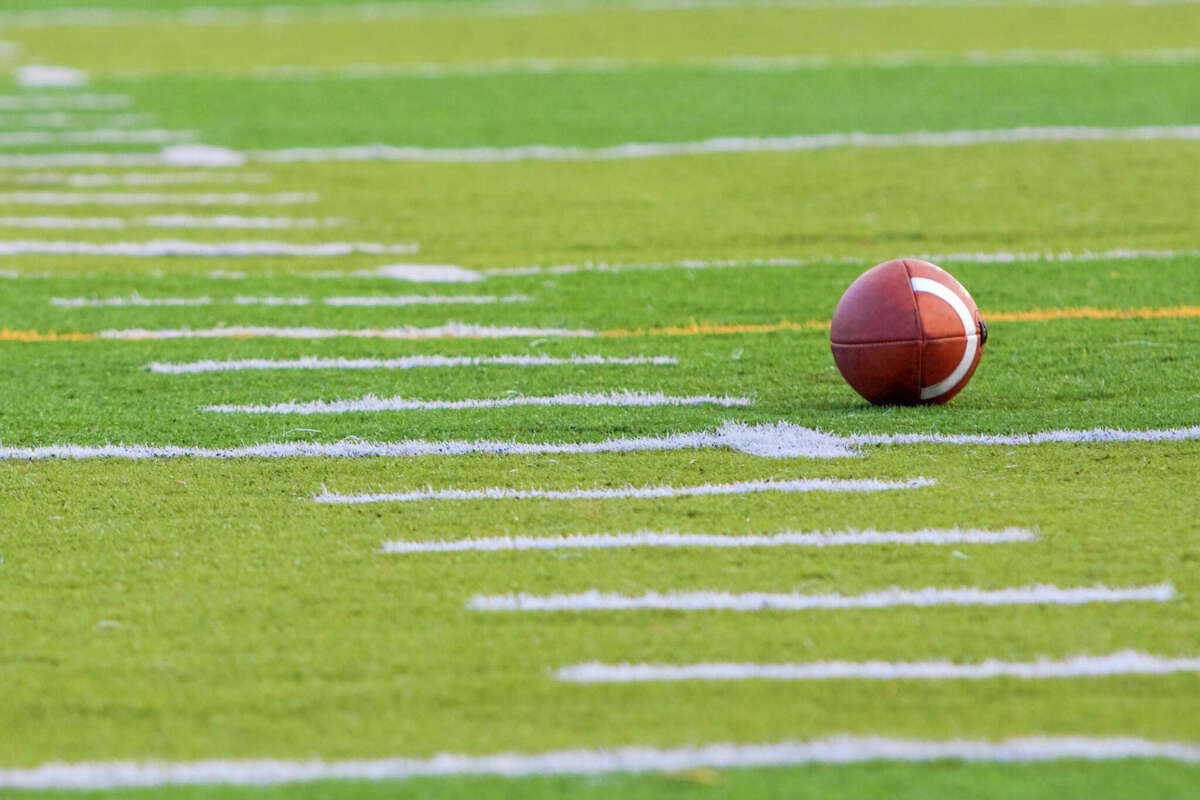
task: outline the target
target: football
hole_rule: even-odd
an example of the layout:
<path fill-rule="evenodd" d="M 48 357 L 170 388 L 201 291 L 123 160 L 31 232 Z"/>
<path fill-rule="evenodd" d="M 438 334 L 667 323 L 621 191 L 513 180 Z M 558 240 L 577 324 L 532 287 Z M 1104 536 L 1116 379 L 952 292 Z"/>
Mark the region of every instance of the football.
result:
<path fill-rule="evenodd" d="M 987 339 L 987 329 L 970 294 L 953 276 L 936 265 L 916 259 L 898 259 L 879 264 L 858 277 L 844 293 L 835 309 L 831 326 L 831 347 L 836 365 L 850 386 L 871 403 L 882 405 L 942 404 L 962 390 L 974 373 Z"/>

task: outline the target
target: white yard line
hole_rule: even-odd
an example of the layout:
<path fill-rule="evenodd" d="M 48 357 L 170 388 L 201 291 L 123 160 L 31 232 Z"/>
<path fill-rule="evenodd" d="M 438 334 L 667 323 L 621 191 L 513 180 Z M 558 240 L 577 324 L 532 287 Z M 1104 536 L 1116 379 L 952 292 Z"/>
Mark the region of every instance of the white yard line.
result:
<path fill-rule="evenodd" d="M 267 173 L 257 172 L 221 172 L 213 170 L 192 170 L 187 171 L 134 172 L 122 173 L 58 173 L 36 172 L 21 175 L 17 182 L 28 185 L 65 185 L 75 188 L 87 188 L 117 186 L 131 187 L 154 186 L 168 186 L 198 184 L 255 184 L 269 182 L 273 177 Z"/>
<path fill-rule="evenodd" d="M 40 145 L 134 144 L 163 144 L 194 141 L 196 134 L 192 131 L 183 131 L 159 129 L 99 129 L 82 131 L 0 131 L 0 147 L 14 147 Z"/>
<path fill-rule="evenodd" d="M 57 206 L 102 205 L 122 206 L 145 205 L 185 206 L 258 205 L 290 205 L 312 203 L 318 201 L 318 194 L 310 192 L 291 192 L 270 194 L 228 193 L 185 194 L 142 192 L 116 192 L 76 193 L 26 191 L 0 193 L 0 203 L 19 205 L 46 205 Z"/>
<path fill-rule="evenodd" d="M 857 434 L 841 438 L 850 446 L 864 445 L 873 446 L 921 444 L 980 445 L 1020 446 L 1059 443 L 1115 443 L 1187 441 L 1200 439 L 1200 425 L 1184 428 L 1141 430 L 1129 430 L 1102 428 L 1086 430 L 1058 430 L 1024 434 L 995 435 L 987 434 Z"/>
<path fill-rule="evenodd" d="M 617 549 L 647 547 L 689 547 L 718 548 L 867 546 L 897 544 L 909 545 L 996 544 L 1035 541 L 1035 532 L 1026 529 L 1009 528 L 997 531 L 952 529 L 929 529 L 906 532 L 863 530 L 814 532 L 786 531 L 768 534 L 734 534 L 724 535 L 647 531 L 607 534 L 578 534 L 540 537 L 514 536 L 428 541 L 395 540 L 383 542 L 381 552 L 398 554 L 460 552 L 530 551 L 573 549 Z"/>
<path fill-rule="evenodd" d="M 1028 49 L 950 53 L 910 51 L 883 52 L 866 55 L 833 55 L 821 54 L 702 56 L 665 59 L 602 57 L 562 58 L 504 58 L 479 61 L 374 62 L 326 66 L 298 65 L 257 66 L 228 74 L 267 81 L 297 81 L 331 79 L 447 78 L 504 75 L 549 75 L 567 73 L 616 73 L 660 69 L 688 69 L 735 72 L 785 72 L 852 68 L 965 67 L 1026 66 L 1037 65 L 1079 67 L 1195 64 L 1200 61 L 1200 48 L 1166 48 L 1115 52 L 1079 50 L 1038 50 Z M 125 81 L 171 76 L 211 76 L 213 72 L 123 68 L 112 71 L 111 76 Z"/>
<path fill-rule="evenodd" d="M 1102 656 L 1078 656 L 1061 660 L 1042 658 L 1026 662 L 1015 662 L 990 659 L 976 663 L 957 663 L 946 661 L 914 662 L 845 662 L 775 663 L 771 664 L 728 662 L 687 664 L 680 665 L 633 663 L 612 664 L 584 663 L 558 669 L 554 674 L 560 681 L 578 683 L 638 683 L 643 682 L 773 680 L 795 681 L 857 679 L 868 680 L 978 680 L 1008 677 L 1023 679 L 1057 679 L 1099 677 L 1115 675 L 1163 675 L 1200 672 L 1200 658 L 1172 658 L 1127 650 Z"/>
<path fill-rule="evenodd" d="M 178 215 L 153 215 L 140 222 L 148 227 L 170 229 L 240 229 L 263 230 L 306 229 L 338 226 L 344 222 L 338 218 L 307 218 L 224 215 L 202 216 L 176 214 Z"/>
<path fill-rule="evenodd" d="M 463 163 L 517 162 L 531 160 L 566 161 L 600 161 L 728 153 L 792 152 L 844 148 L 953 147 L 993 144 L 1013 144 L 1033 142 L 1190 141 L 1200 140 L 1200 125 L 1108 127 L 1067 126 L 1045 127 L 1028 126 L 1016 128 L 984 130 L 920 131 L 897 133 L 835 133 L 770 137 L 731 137 L 679 142 L 640 142 L 601 147 L 534 145 L 507 147 L 437 148 L 408 146 L 374 145 L 322 148 L 294 148 L 278 150 L 250 150 L 245 155 L 249 161 L 265 163 L 372 161 Z"/>
<path fill-rule="evenodd" d="M 121 218 L 87 218 L 52 216 L 8 216 L 0 218 L 0 227 L 35 229 L 56 229 L 60 230 L 73 229 L 91 230 L 96 229 L 122 229 L 126 227 L 127 221 Z"/>
<path fill-rule="evenodd" d="M 554 612 L 563 611 L 658 610 L 729 610 L 737 612 L 866 609 L 901 607 L 1045 605 L 1077 605 L 1126 602 L 1168 602 L 1177 596 L 1171 583 L 1121 588 L 1101 586 L 1062 588 L 1050 584 L 987 590 L 972 587 L 905 589 L 896 588 L 857 595 L 784 593 L 733 593 L 722 591 L 654 592 L 633 596 L 608 593 L 592 590 L 583 593 L 540 596 L 527 594 L 477 595 L 469 600 L 468 607 L 480 611 Z"/>
<path fill-rule="evenodd" d="M 334 370 L 441 368 L 492 366 L 540 367 L 545 366 L 672 366 L 678 364 L 678 358 L 667 356 L 641 357 L 607 357 L 598 355 L 559 357 L 518 354 L 519 355 L 471 356 L 419 355 L 385 359 L 305 356 L 297 359 L 268 359 L 210 360 L 177 363 L 165 362 L 152 362 L 145 367 L 148 371 L 161 374 L 187 374 L 255 370 L 303 369 Z"/>
<path fill-rule="evenodd" d="M 28 88 L 76 88 L 85 86 L 91 81 L 88 73 L 82 70 L 69 67 L 37 64 L 25 64 L 15 69 L 14 78 L 17 85 Z"/>
<path fill-rule="evenodd" d="M 441 753 L 428 759 L 398 758 L 341 761 L 299 760 L 240 760 L 52 763 L 31 767 L 0 769 L 0 788 L 34 790 L 97 790 L 187 785 L 259 786 L 334 780 L 383 781 L 461 775 L 491 775 L 513 778 L 527 776 L 627 773 L 681 773 L 700 768 L 730 769 L 797 766 L 812 764 L 844 765 L 872 762 L 924 763 L 938 761 L 963 761 L 971 763 L 1042 763 L 1068 759 L 1094 762 L 1133 759 L 1157 759 L 1186 763 L 1200 763 L 1200 744 L 1132 738 L 1096 738 L 1081 736 L 1011 738 L 1006 740 L 923 740 L 841 735 L 814 740 L 751 744 L 721 743 L 665 749 L 638 745 L 608 750 L 582 749 L 553 751 L 531 754 L 505 753 L 478 755 Z"/>
<path fill-rule="evenodd" d="M 490 488 L 482 489 L 428 489 L 387 493 L 345 494 L 326 490 L 312 498 L 318 503 L 343 505 L 388 502 L 418 502 L 434 500 L 476 500 L 541 499 L 554 500 L 697 497 L 702 496 L 727 496 L 737 494 L 831 492 L 860 492 L 867 493 L 932 487 L 936 482 L 922 477 L 899 481 L 887 481 L 871 479 L 823 479 L 759 480 L 730 483 L 683 486 L 660 485 L 611 489 L 581 488 L 567 490 Z"/>
<path fill-rule="evenodd" d="M 265 443 L 233 448 L 201 448 L 166 445 L 90 445 L 64 444 L 41 447 L 0 447 L 0 460 L 63 458 L 151 458 L 187 456 L 209 458 L 320 456 L 327 457 L 399 457 L 480 453 L 522 455 L 658 451 L 726 447 L 743 453 L 771 458 L 841 458 L 859 455 L 851 440 L 785 423 L 774 425 L 748 425 L 728 421 L 714 431 L 703 431 L 656 436 L 576 442 L 519 442 L 498 440 L 450 441 L 411 440 L 384 442 L 349 440 L 330 444 L 309 442 Z M 1137 441 L 1156 442 L 1200 439 L 1200 425 L 1194 428 L 1139 431 L 1057 432 L 1050 439 L 1040 435 L 947 437 L 940 435 L 912 441 L 908 438 L 887 443 L 894 444 L 920 443 L 926 439 L 940 443 L 1014 446 L 1058 442 L 1086 441 L 1103 442 Z M 401 365 L 383 368 L 406 368 L 430 366 L 474 366 L 473 360 L 445 365 L 437 355 L 410 359 L 434 359 L 433 363 L 401 361 Z M 208 367 L 229 362 L 199 362 L 201 368 L 184 365 L 160 365 L 161 372 L 225 371 Z M 353 368 L 376 368 L 385 363 L 368 359 Z M 883 437 L 870 435 L 875 444 Z M 1086 438 L 1073 435 L 1095 434 Z"/>
<path fill-rule="evenodd" d="M 833 264 L 869 264 L 866 258 L 828 255 L 803 258 L 688 259 L 669 262 L 630 262 L 626 263 L 588 262 L 506 267 L 486 267 L 479 270 L 485 277 L 502 276 L 558 275 L 585 272 L 619 273 L 633 271 L 733 269 L 762 267 L 791 268 Z M 1002 264 L 1017 263 L 1200 259 L 1200 249 L 1149 249 L 1115 248 L 1101 251 L 1061 251 L 1057 252 L 1009 251 L 914 254 L 912 257 L 937 263 L 971 263 Z"/>
<path fill-rule="evenodd" d="M 437 163 L 486 163 L 536 160 L 559 161 L 599 161 L 731 153 L 771 153 L 812 151 L 835 148 L 951 147 L 1038 142 L 1200 141 L 1200 125 L 1170 126 L 1112 127 L 1062 126 L 997 129 L 879 133 L 852 132 L 770 137 L 727 137 L 685 142 L 639 142 L 600 147 L 558 146 L 536 144 L 508 147 L 434 148 L 380 144 L 342 147 L 253 150 L 242 153 L 220 149 L 220 157 L 211 166 L 237 165 L 244 161 L 263 163 L 291 163 L 373 161 Z M 0 168 L 194 166 L 203 155 L 182 152 L 164 153 L 67 153 L 0 156 Z"/>
<path fill-rule="evenodd" d="M 148 298 L 135 294 L 127 296 L 103 298 L 63 297 L 51 297 L 49 303 L 53 306 L 65 309 L 131 307 L 137 308 L 154 307 L 179 307 L 204 306 L 212 304 L 212 299 L 208 297 L 174 297 Z"/>
<path fill-rule="evenodd" d="M 0 95 L 0 110 L 9 111 L 40 110 L 103 110 L 128 108 L 133 105 L 132 97 L 127 95 L 82 93 L 51 93 L 36 93 Z"/>
<path fill-rule="evenodd" d="M 423 410 L 469 410 L 531 406 L 544 407 L 559 406 L 582 407 L 644 407 L 712 405 L 728 407 L 753 405 L 751 398 L 709 395 L 675 396 L 661 393 L 625 390 L 616 390 L 606 393 L 570 393 L 548 396 L 517 395 L 501 398 L 477 398 L 458 400 L 420 400 L 398 396 L 382 397 L 371 395 L 348 400 L 289 402 L 270 405 L 247 405 L 225 404 L 202 406 L 201 411 L 229 414 L 289 414 L 300 415 Z"/>
<path fill-rule="evenodd" d="M 340 307 L 402 307 L 418 305 L 475 305 L 508 304 L 532 302 L 532 297 L 517 294 L 504 296 L 486 295 L 404 295 L 382 296 L 340 296 L 323 298 L 322 303 L 329 306 Z"/>
<path fill-rule="evenodd" d="M 200 5 L 176 10 L 77 8 L 0 12 L 0 26 L 32 28 L 66 26 L 160 25 L 218 26 L 246 24 L 279 25 L 326 21 L 349 21 L 372 22 L 463 17 L 522 17 L 582 13 L 615 9 L 636 12 L 681 12 L 720 9 L 789 8 L 794 9 L 853 8 L 857 9 L 993 6 L 1037 7 L 1044 6 L 1089 6 L 1113 2 L 1109 0 L 629 0 L 618 2 L 576 0 L 572 2 L 542 3 L 525 0 L 502 0 L 488 3 L 370 3 L 300 7 L 283 4 L 257 9 L 224 8 Z M 1116 5 L 1154 6 L 1159 5 L 1192 5 L 1198 0 L 1115 0 Z"/>
<path fill-rule="evenodd" d="M 587 330 L 477 325 L 451 321 L 443 325 L 423 328 L 411 326 L 387 328 L 357 329 L 334 329 L 307 327 L 278 327 L 235 325 L 203 329 L 182 328 L 178 329 L 116 329 L 100 331 L 96 334 L 97 338 L 116 340 L 142 340 L 253 338 L 313 339 L 346 338 L 419 340 L 420 339 L 488 338 L 595 337 L 595 332 Z"/>
<path fill-rule="evenodd" d="M 0 113 L 0 126 L 9 129 L 34 128 L 81 128 L 86 125 L 107 129 L 155 124 L 159 117 L 154 113 L 124 113 L 105 116 L 90 112 L 83 113 L 59 111 L 60 112 L 14 112 Z"/>
<path fill-rule="evenodd" d="M 0 227 L 67 230 L 74 229 L 124 229 L 132 227 L 197 230 L 208 229 L 235 229 L 260 230 L 307 229 L 340 225 L 342 220 L 331 218 L 247 217 L 232 215 L 203 216 L 181 215 L 160 215 L 143 218 L 110 218 L 46 216 L 18 216 L 0 217 Z"/>
<path fill-rule="evenodd" d="M 389 244 L 354 242 L 327 242 L 316 244 L 298 244 L 270 241 L 239 241 L 214 243 L 177 240 L 156 240 L 143 242 L 118 242 L 104 243 L 53 241 L 0 241 L 0 256 L 33 255 L 77 256 L 109 256 L 151 258 L 174 256 L 201 257 L 247 257 L 270 256 L 337 257 L 355 254 L 385 254 L 390 255 L 416 252 L 420 246 L 415 243 Z"/>

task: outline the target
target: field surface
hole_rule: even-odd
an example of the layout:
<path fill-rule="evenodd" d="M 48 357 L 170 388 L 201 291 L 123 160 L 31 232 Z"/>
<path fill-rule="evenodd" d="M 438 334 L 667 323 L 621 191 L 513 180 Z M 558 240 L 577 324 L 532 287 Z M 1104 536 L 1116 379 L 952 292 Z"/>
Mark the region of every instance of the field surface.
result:
<path fill-rule="evenodd" d="M 1198 3 L 450 2 L 155 2 L 3 1 L 0 8 L 0 534 L 0 795 L 16 797 L 189 798 L 1196 797 L 1200 792 L 1200 11 Z M 953 272 L 972 293 L 991 331 L 977 375 L 949 405 L 923 408 L 873 408 L 840 378 L 829 351 L 829 319 L 842 292 L 867 267 L 893 257 L 925 257 Z"/>

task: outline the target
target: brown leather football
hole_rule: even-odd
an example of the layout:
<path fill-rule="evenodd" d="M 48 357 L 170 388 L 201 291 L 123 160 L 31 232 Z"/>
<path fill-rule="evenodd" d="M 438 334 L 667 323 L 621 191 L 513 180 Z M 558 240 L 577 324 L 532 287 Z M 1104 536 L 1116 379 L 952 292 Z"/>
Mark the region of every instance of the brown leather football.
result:
<path fill-rule="evenodd" d="M 953 398 L 967 383 L 977 367 L 988 331 L 970 294 L 951 274 L 933 264 L 915 259 L 900 259 L 877 264 L 854 281 L 841 298 L 832 317 L 831 348 L 839 370 L 850 385 L 870 403 L 899 405 L 942 404 Z"/>

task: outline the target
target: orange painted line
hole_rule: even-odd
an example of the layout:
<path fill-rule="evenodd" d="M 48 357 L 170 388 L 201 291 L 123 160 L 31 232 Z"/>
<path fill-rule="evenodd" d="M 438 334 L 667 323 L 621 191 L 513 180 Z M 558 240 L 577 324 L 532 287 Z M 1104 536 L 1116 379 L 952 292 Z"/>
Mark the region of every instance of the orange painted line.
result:
<path fill-rule="evenodd" d="M 782 331 L 828 330 L 830 322 L 821 320 L 810 320 L 803 322 L 793 322 L 785 320 L 772 324 L 719 324 L 692 320 L 688 325 L 682 326 L 641 329 L 624 329 L 601 331 L 598 336 L 612 338 L 624 338 L 644 336 L 671 336 L 710 335 L 749 333 L 766 333 Z"/>
<path fill-rule="evenodd" d="M 22 331 L 24 330 L 0 329 L 0 341 L 42 342 L 59 341 L 86 341 L 98 338 L 95 334 L 76 332 L 64 333 L 60 334 L 53 331 L 41 332 L 34 330 Z"/>
<path fill-rule="evenodd" d="M 1047 321 L 1066 319 L 1176 319 L 1200 317 L 1200 306 L 1176 306 L 1165 308 L 1116 309 L 1102 309 L 1091 307 L 1052 309 L 1038 309 L 1026 311 L 988 313 L 983 315 L 986 322 Z"/>
<path fill-rule="evenodd" d="M 1200 306 L 1175 306 L 1164 308 L 1104 309 L 1089 307 L 1047 309 L 1007 312 L 988 312 L 983 315 L 986 322 L 1034 322 L 1070 319 L 1185 319 L 1200 318 Z M 629 338 L 651 336 L 682 336 L 814 331 L 827 331 L 831 323 L 827 320 L 811 320 L 795 322 L 784 319 L 777 323 L 763 324 L 722 324 L 692 320 L 687 325 L 649 328 L 607 330 L 597 333 L 602 338 Z M 54 331 L 16 330 L 0 328 L 0 341 L 43 342 L 72 341 L 87 341 L 99 339 L 98 334 L 78 332 L 58 333 Z"/>
<path fill-rule="evenodd" d="M 986 322 L 1016 322 L 1049 321 L 1068 319 L 1173 319 L 1200 318 L 1200 306 L 1176 306 L 1166 308 L 1104 309 L 1089 307 L 1050 309 L 1040 309 L 1010 312 L 987 312 L 982 315 Z M 646 336 L 674 336 L 752 333 L 766 333 L 784 331 L 828 330 L 831 323 L 827 320 L 808 320 L 804 322 L 793 322 L 786 320 L 773 324 L 719 324 L 693 321 L 684 326 L 641 329 L 608 330 L 600 332 L 600 337 L 623 338 Z"/>

